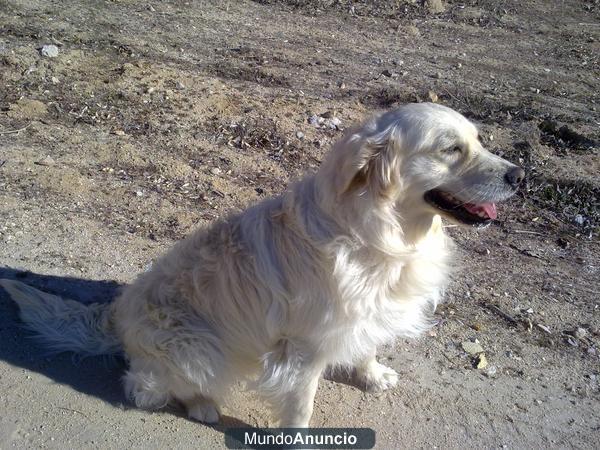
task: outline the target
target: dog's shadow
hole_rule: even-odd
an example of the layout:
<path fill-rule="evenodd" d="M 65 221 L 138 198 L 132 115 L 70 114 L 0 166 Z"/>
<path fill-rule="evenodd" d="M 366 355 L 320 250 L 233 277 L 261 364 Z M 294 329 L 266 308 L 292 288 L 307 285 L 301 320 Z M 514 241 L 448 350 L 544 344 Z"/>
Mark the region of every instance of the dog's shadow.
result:
<path fill-rule="evenodd" d="M 66 385 L 84 394 L 96 397 L 116 407 L 128 409 L 135 408 L 124 396 L 121 380 L 127 364 L 122 358 L 90 357 L 78 361 L 74 354 L 66 353 L 50 356 L 41 343 L 35 341 L 30 333 L 23 328 L 18 313 L 18 308 L 5 291 L 0 287 L 0 359 L 15 367 L 19 367 L 42 374 L 49 380 L 42 382 Z M 111 280 L 95 280 L 45 275 L 0 266 L 0 279 L 14 279 L 25 283 L 43 291 L 84 303 L 103 302 L 110 302 L 117 296 L 124 285 Z M 251 427 L 244 422 L 229 416 L 222 416 L 218 425 L 210 426 L 215 430 L 223 432 L 227 427 Z M 169 406 L 167 411 L 181 417 L 187 417 L 182 409 Z M 65 408 L 69 405 L 56 405 Z"/>

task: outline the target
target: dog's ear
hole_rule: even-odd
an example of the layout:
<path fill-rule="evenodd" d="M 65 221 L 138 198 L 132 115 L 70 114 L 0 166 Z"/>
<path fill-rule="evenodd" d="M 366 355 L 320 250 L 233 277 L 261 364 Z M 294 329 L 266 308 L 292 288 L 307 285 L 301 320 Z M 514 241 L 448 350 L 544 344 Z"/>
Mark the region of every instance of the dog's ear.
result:
<path fill-rule="evenodd" d="M 400 137 L 394 126 L 377 133 L 375 122 L 352 131 L 339 141 L 334 148 L 331 161 L 335 179 L 335 188 L 338 196 L 360 193 L 369 192 L 378 197 L 391 198 L 399 187 Z"/>

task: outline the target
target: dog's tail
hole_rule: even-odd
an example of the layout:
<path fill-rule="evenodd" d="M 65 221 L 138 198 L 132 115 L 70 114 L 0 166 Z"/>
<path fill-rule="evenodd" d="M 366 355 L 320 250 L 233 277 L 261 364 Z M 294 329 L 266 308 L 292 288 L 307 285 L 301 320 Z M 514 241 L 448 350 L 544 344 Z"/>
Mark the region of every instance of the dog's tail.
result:
<path fill-rule="evenodd" d="M 74 351 L 82 356 L 107 355 L 113 355 L 121 352 L 122 348 L 113 326 L 111 305 L 102 303 L 85 304 L 46 293 L 14 280 L 1 279 L 0 284 L 10 295 L 20 308 L 20 316 L 26 327 L 33 331 L 38 339 L 53 352 Z"/>

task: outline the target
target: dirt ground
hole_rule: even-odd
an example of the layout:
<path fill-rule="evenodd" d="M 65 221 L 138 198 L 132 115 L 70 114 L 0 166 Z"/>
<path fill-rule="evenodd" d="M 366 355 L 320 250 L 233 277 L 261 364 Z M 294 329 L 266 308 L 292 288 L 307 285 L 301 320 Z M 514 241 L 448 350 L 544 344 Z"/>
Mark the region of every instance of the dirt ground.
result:
<path fill-rule="evenodd" d="M 440 323 L 420 340 L 400 340 L 380 357 L 402 375 L 398 388 L 377 396 L 326 379 L 319 384 L 313 426 L 361 426 L 376 429 L 378 448 L 597 448 L 600 437 L 600 157 L 600 2 L 593 0 L 382 1 L 193 1 L 0 0 L 0 277 L 18 278 L 44 289 L 84 301 L 109 301 L 120 284 L 129 282 L 174 241 L 225 213 L 282 191 L 290 180 L 318 167 L 324 153 L 347 126 L 376 110 L 411 101 L 436 101 L 455 108 L 479 124 L 485 144 L 496 153 L 526 167 L 529 181 L 520 194 L 502 206 L 497 224 L 483 232 L 451 228 L 462 264 L 437 315 Z M 264 407 L 251 394 L 237 393 L 225 407 L 221 426 L 211 427 L 189 421 L 175 408 L 157 412 L 139 411 L 125 401 L 120 385 L 122 365 L 92 358 L 75 364 L 70 354 L 50 358 L 20 329 L 15 306 L 0 292 L 0 448 L 221 448 L 223 427 L 244 424 L 266 426 L 270 420 Z M 485 352 L 487 366 L 464 350 L 463 343 L 477 339 Z"/>

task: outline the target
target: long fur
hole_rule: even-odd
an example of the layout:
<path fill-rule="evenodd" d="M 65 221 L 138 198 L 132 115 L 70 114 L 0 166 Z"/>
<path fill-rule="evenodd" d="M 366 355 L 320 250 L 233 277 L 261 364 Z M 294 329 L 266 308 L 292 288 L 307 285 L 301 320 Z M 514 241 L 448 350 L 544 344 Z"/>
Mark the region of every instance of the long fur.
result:
<path fill-rule="evenodd" d="M 486 152 L 477 140 L 477 129 L 461 115 L 440 105 L 412 104 L 375 117 L 348 133 L 334 148 L 316 174 L 308 176 L 281 195 L 197 231 L 179 243 L 133 283 L 110 305 L 84 305 L 55 298 L 13 281 L 1 282 L 21 308 L 22 319 L 54 348 L 93 354 L 123 350 L 130 363 L 125 379 L 126 392 L 138 406 L 158 408 L 176 399 L 187 405 L 190 416 L 203 421 L 218 421 L 218 405 L 236 379 L 252 379 L 284 426 L 308 426 L 319 376 L 327 366 L 355 366 L 358 375 L 374 390 L 394 386 L 398 374 L 375 361 L 375 349 L 397 336 L 416 336 L 429 326 L 429 316 L 441 297 L 451 265 L 451 244 L 444 232 L 438 212 L 422 200 L 425 191 L 445 184 L 492 202 L 510 196 L 500 180 L 511 164 Z M 466 149 L 460 160 L 439 151 L 458 142 Z"/>

